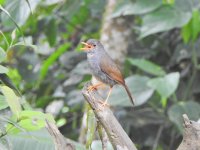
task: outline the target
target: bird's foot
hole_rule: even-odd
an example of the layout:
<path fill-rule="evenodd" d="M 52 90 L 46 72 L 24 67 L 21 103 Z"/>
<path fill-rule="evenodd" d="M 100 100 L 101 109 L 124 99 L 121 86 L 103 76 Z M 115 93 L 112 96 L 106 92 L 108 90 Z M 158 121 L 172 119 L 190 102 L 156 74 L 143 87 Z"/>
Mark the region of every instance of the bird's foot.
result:
<path fill-rule="evenodd" d="M 92 90 L 97 90 L 96 86 L 92 86 L 92 85 L 88 87 L 87 90 L 89 92 L 94 91 Z"/>
<path fill-rule="evenodd" d="M 106 101 L 104 102 L 99 100 L 98 103 L 100 103 L 100 107 L 99 110 L 101 111 L 106 107 L 110 107 L 110 106 Z"/>
<path fill-rule="evenodd" d="M 92 85 L 87 88 L 87 91 L 90 92 L 94 90 L 98 90 L 96 89 L 104 85 L 102 84 L 104 83 L 97 83 L 99 84 Z"/>

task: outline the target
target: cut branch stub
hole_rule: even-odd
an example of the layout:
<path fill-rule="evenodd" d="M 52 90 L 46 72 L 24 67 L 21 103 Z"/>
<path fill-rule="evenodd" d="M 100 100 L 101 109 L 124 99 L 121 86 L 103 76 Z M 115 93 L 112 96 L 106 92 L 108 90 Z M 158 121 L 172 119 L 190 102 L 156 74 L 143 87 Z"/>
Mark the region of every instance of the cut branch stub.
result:
<path fill-rule="evenodd" d="M 184 128 L 184 132 L 183 139 L 181 143 L 177 149 L 178 150 L 200 150 L 200 123 L 193 121 L 189 120 L 188 116 L 185 114 L 183 114 Z"/>

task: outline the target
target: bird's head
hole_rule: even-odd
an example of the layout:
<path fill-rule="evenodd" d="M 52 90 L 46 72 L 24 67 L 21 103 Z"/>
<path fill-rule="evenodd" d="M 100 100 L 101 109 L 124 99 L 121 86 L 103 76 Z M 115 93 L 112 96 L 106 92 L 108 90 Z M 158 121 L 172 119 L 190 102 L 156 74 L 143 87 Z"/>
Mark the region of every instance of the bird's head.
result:
<path fill-rule="evenodd" d="M 84 47 L 80 49 L 83 50 L 87 52 L 91 52 L 100 51 L 98 50 L 102 49 L 103 46 L 98 40 L 94 39 L 90 39 L 86 42 L 81 42 L 84 46 Z"/>

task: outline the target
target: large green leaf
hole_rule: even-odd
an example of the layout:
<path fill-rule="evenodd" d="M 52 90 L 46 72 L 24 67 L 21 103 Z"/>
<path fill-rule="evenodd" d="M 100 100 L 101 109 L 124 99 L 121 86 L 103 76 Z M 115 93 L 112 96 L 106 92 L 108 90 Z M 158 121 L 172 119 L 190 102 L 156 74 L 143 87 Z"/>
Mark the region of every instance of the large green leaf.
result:
<path fill-rule="evenodd" d="M 150 12 L 156 9 L 162 5 L 162 1 L 160 0 L 136 0 L 136 2 L 134 2 L 130 0 L 125 0 L 127 1 L 120 1 L 120 3 L 118 4 L 116 9 L 112 15 L 113 17 L 117 17 L 125 15 L 131 15 L 142 14 Z"/>
<path fill-rule="evenodd" d="M 126 83 L 129 88 L 129 89 L 136 101 L 135 102 L 135 106 L 138 106 L 143 104 L 149 100 L 149 99 L 152 95 L 154 91 L 155 90 L 147 86 L 147 82 L 149 81 L 149 78 L 145 76 L 141 76 L 135 75 L 137 76 L 132 76 L 127 78 L 126 81 Z M 124 106 L 124 107 L 128 106 L 132 106 L 132 104 L 125 90 L 122 86 L 114 86 L 113 91 L 109 99 L 109 104 L 116 106 Z"/>
<path fill-rule="evenodd" d="M 149 35 L 164 31 L 166 31 L 177 27 L 181 27 L 188 23 L 191 17 L 191 13 L 182 11 L 175 7 L 173 7 L 169 5 L 164 5 L 155 11 L 146 15 L 142 18 L 143 24 L 141 28 L 141 31 L 140 38 L 143 38 Z"/>
<path fill-rule="evenodd" d="M 6 54 L 4 50 L 0 47 L 0 62 L 4 61 L 6 58 Z"/>
<path fill-rule="evenodd" d="M 28 0 L 29 4 L 30 4 L 31 8 L 31 11 L 28 4 L 26 1 L 22 0 L 7 0 L 5 6 L 5 10 L 7 10 L 14 21 L 20 26 L 24 24 L 28 18 L 31 12 L 32 9 L 32 11 L 34 11 L 36 7 L 41 0 Z M 13 22 L 9 16 L 4 13 L 2 13 L 1 16 L 2 23 L 6 29 L 13 29 L 15 28 L 15 24 L 14 26 Z"/>
<path fill-rule="evenodd" d="M 176 73 L 172 73 L 165 75 L 167 76 L 155 78 L 149 80 L 148 82 L 148 86 L 154 89 L 160 94 L 162 98 L 167 98 L 173 94 L 177 88 L 179 83 L 180 75 L 178 72 L 174 72 Z"/>
<path fill-rule="evenodd" d="M 19 100 L 20 98 L 17 96 L 16 95 L 13 90 L 6 86 L 1 86 L 1 90 L 3 94 L 4 95 L 7 102 L 10 108 L 14 115 L 15 114 L 18 118 L 19 116 L 20 111 L 21 113 L 21 106 Z"/>
<path fill-rule="evenodd" d="M 183 131 L 183 125 L 182 127 L 183 122 L 183 118 L 182 116 L 183 114 L 187 114 L 190 119 L 195 121 L 199 119 L 200 117 L 200 107 L 199 103 L 194 102 L 190 101 L 188 102 L 180 102 L 171 106 L 168 111 L 168 115 L 170 120 L 177 126 L 180 131 Z"/>
<path fill-rule="evenodd" d="M 131 59 L 128 59 L 131 64 L 136 66 L 144 71 L 153 75 L 160 76 L 162 76 L 166 74 L 165 72 L 161 67 L 154 63 L 150 61 L 143 59 L 135 59 L 129 58 Z"/>
<path fill-rule="evenodd" d="M 38 130 L 44 127 L 45 127 L 45 125 L 46 121 L 44 120 L 47 120 L 52 122 L 55 123 L 55 122 L 52 115 L 48 114 L 44 114 L 44 113 L 37 111 L 33 111 L 28 110 L 24 111 L 21 111 L 19 114 L 19 120 L 17 124 L 20 128 L 19 128 L 15 126 L 12 125 L 14 124 L 8 124 L 7 128 L 7 132 L 10 133 L 17 133 L 21 131 L 21 129 L 25 129 L 25 131 L 33 131 Z"/>

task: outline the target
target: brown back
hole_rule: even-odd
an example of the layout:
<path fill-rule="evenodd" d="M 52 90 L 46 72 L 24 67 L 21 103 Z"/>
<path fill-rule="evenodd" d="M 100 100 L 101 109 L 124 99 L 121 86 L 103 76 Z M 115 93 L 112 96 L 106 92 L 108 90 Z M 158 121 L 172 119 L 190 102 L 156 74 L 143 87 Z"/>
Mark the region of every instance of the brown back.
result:
<path fill-rule="evenodd" d="M 109 78 L 115 81 L 120 84 L 125 85 L 125 82 L 123 77 L 122 74 L 117 66 L 111 58 L 106 54 L 105 56 L 104 54 L 102 58 L 101 56 L 100 66 L 101 70 L 109 76 Z"/>

